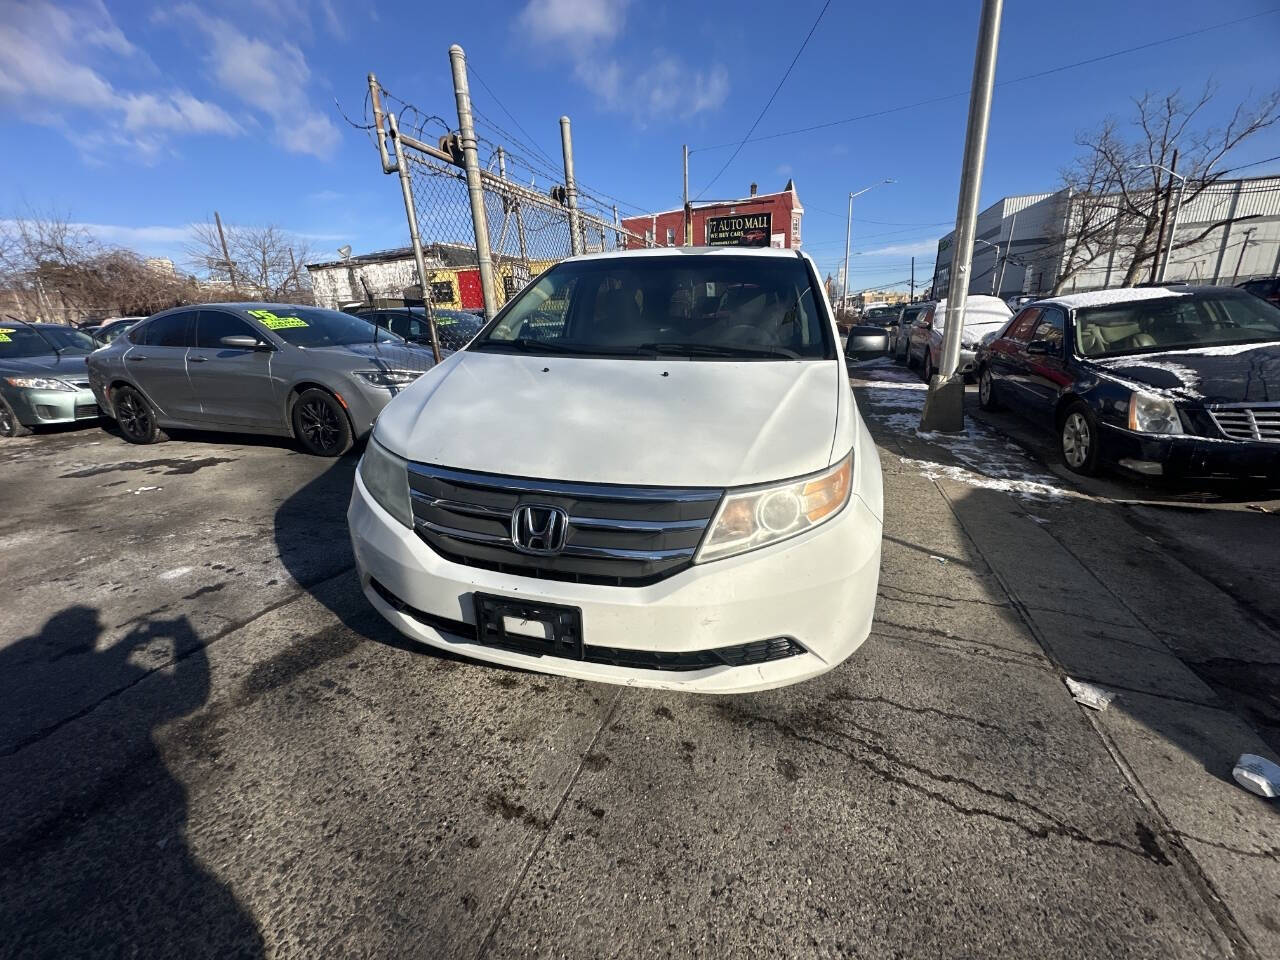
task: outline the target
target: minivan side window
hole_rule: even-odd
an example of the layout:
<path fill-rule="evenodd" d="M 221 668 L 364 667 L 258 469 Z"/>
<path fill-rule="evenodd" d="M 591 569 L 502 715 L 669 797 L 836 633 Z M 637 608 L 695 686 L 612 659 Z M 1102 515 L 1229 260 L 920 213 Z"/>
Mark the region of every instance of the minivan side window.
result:
<path fill-rule="evenodd" d="M 131 336 L 132 342 L 155 346 L 186 348 L 191 345 L 191 330 L 195 316 L 194 311 L 185 311 L 159 317 L 149 322 L 139 331 Z"/>
<path fill-rule="evenodd" d="M 222 348 L 221 339 L 228 336 L 251 336 L 258 340 L 262 340 L 242 319 L 221 311 L 201 310 L 198 317 L 195 347 L 217 349 Z"/>

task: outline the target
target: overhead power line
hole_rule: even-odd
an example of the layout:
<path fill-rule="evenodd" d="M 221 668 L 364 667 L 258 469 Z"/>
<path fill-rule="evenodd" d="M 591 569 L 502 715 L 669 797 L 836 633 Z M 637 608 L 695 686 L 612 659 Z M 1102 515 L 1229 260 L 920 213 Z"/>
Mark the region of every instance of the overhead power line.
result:
<path fill-rule="evenodd" d="M 738 144 L 734 152 L 711 180 L 702 189 L 694 199 L 698 199 L 717 182 L 720 177 L 736 157 L 772 104 L 781 88 L 790 75 L 796 63 L 813 35 L 831 3 L 831 0 L 826 0 L 801 44 L 783 75 L 776 85 L 771 94 L 744 137 Z"/>
<path fill-rule="evenodd" d="M 1090 65 L 1233 26 L 1280 12 L 1279 6 L 1255 14 L 1215 24 L 1108 53 L 1006 80 L 999 81 L 994 85 L 1001 87 L 1024 82 L 1084 66 Z M 802 133 L 806 133 L 914 109 L 950 100 L 969 97 L 967 90 L 929 98 L 911 103 L 836 120 L 752 138 L 750 134 L 740 142 L 711 145 L 691 149 L 690 154 L 736 146 L 731 162 L 745 143 L 761 142 Z"/>

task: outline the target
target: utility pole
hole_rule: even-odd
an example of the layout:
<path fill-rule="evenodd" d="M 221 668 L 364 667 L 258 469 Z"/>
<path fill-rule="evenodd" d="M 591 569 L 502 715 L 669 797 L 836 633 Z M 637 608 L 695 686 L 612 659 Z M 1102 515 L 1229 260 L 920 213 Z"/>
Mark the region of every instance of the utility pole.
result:
<path fill-rule="evenodd" d="M 430 285 L 418 226 L 409 173 L 401 142 L 396 115 L 393 111 L 386 116 L 395 153 L 395 168 L 399 176 L 409 229 L 412 249 L 430 334 L 434 363 L 439 364 L 441 359 L 438 337 L 430 296 Z M 486 309 L 489 305 L 490 289 L 486 287 L 484 291 Z M 376 344 L 377 328 L 375 323 L 373 333 Z M 480 223 L 475 228 L 480 230 Z"/>
<path fill-rule="evenodd" d="M 1009 236 L 1006 242 L 1004 254 L 1003 258 L 1000 262 L 998 277 L 996 283 L 996 295 L 999 295 L 1003 288 L 1003 278 L 1005 270 L 1010 254 L 1014 236 L 1014 232 L 1016 229 L 1017 213 L 1015 212 L 1011 219 Z"/>
<path fill-rule="evenodd" d="M 617 203 L 612 206 L 613 221 L 615 229 L 615 250 L 620 250 L 625 249 L 624 243 L 620 227 L 619 213 Z"/>
<path fill-rule="evenodd" d="M 497 311 L 497 301 L 494 274 L 490 248 L 482 181 L 470 99 L 465 54 L 460 45 L 454 44 L 449 50 L 469 198 L 486 319 L 491 319 Z M 421 280 L 426 283 L 425 275 Z"/>
<path fill-rule="evenodd" d="M 1172 198 L 1173 178 L 1174 174 L 1169 177 L 1166 187 L 1163 206 L 1159 219 L 1156 247 L 1153 255 L 1150 276 L 1150 281 L 1154 283 L 1159 280 L 1161 256 L 1166 224 L 1168 219 Z M 1172 170 L 1176 171 L 1178 152 L 1175 148 L 1172 159 Z"/>
<path fill-rule="evenodd" d="M 1234 273 L 1232 279 L 1232 285 L 1235 285 L 1241 269 L 1245 252 L 1251 241 L 1251 236 L 1255 231 L 1256 228 L 1251 228 L 1244 231 L 1243 239 Z"/>
<path fill-rule="evenodd" d="M 220 218 L 220 214 L 215 209 L 215 220 L 221 248 L 223 254 L 223 258 L 228 270 L 233 293 L 238 297 L 239 292 L 234 265 L 229 256 L 228 248 L 224 233 L 222 222 Z"/>
<path fill-rule="evenodd" d="M 910 297 L 910 301 L 914 303 L 915 291 L 915 257 L 912 255 L 911 260 Z"/>
<path fill-rule="evenodd" d="M 972 257 L 994 82 L 1003 0 L 983 0 L 975 58 L 957 211 L 954 245 L 940 367 L 930 383 L 921 421 L 921 430 L 963 431 L 964 380 L 957 372 Z"/>
<path fill-rule="evenodd" d="M 691 205 L 689 200 L 688 183 L 688 157 L 689 153 L 687 143 L 683 147 L 683 205 L 684 233 L 684 246 L 692 246 L 692 226 Z"/>
<path fill-rule="evenodd" d="M 577 206 L 577 191 L 574 170 L 571 129 L 569 116 L 561 116 L 560 121 L 565 181 L 566 199 L 569 220 L 571 252 L 575 256 L 582 253 L 582 243 Z"/>

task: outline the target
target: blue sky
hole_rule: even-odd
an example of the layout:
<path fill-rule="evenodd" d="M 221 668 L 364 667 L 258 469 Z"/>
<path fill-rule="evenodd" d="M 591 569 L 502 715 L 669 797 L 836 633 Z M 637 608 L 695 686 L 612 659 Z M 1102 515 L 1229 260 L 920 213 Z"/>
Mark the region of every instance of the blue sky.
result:
<path fill-rule="evenodd" d="M 728 156 L 758 114 L 823 2 L 764 3 L 648 0 L 526 0 L 494 4 L 318 0 L 184 4 L 2 0 L 0 9 L 0 216 L 44 209 L 89 225 L 102 239 L 181 260 L 188 224 L 220 212 L 229 223 L 274 224 L 304 236 L 324 259 L 345 242 L 360 252 L 408 243 L 397 179 L 382 174 L 369 139 L 342 119 L 333 101 L 360 119 L 367 71 L 422 110 L 454 119 L 447 49 L 459 42 L 491 92 L 472 82 L 477 109 L 504 122 L 504 106 L 545 152 L 558 157 L 558 116 L 571 115 L 579 181 L 643 209 L 666 209 L 680 203 L 680 144 L 691 145 L 691 193 L 700 194 Z M 742 196 L 753 179 L 767 192 L 793 177 L 805 208 L 804 246 L 832 273 L 843 258 L 846 194 L 888 177 L 898 181 L 870 192 L 855 203 L 853 288 L 905 279 L 912 253 L 922 277 L 954 215 L 967 99 L 963 97 L 867 120 L 748 144 L 705 197 Z M 1135 94 L 1218 85 L 1206 122 L 1221 122 L 1231 105 L 1276 85 L 1280 11 L 1242 24 L 1088 66 L 996 89 L 982 204 L 1007 194 L 1052 190 L 1075 151 L 1073 136 L 1111 114 L 1127 118 Z M 834 1 L 755 135 L 768 135 L 968 90 L 979 0 L 920 0 L 907 4 Z M 1275 3 L 1232 0 L 1210 5 L 1182 0 L 1076 0 L 1071 4 L 1007 0 L 997 79 L 1013 78 L 1275 8 Z M 1232 157 L 1235 166 L 1280 154 L 1280 130 L 1271 129 L 1246 144 Z M 1249 172 L 1280 170 L 1280 160 Z"/>

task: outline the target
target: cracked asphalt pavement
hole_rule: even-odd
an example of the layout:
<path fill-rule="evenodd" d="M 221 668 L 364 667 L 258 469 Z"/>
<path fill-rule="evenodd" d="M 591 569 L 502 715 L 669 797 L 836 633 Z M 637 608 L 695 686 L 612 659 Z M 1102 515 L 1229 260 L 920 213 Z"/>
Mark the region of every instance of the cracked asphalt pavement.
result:
<path fill-rule="evenodd" d="M 307 458 L 279 440 L 193 434 L 141 449 L 93 427 L 12 440 L 0 446 L 7 508 L 0 523 L 0 957 L 727 957 L 1187 957 L 1280 956 L 1280 865 L 1276 807 L 1236 787 L 1229 772 L 1239 752 L 1276 754 L 1280 733 L 1276 518 L 1255 512 L 1228 527 L 1248 548 L 1225 546 L 1202 511 L 1128 505 L 1070 487 L 986 424 L 961 448 L 903 429 L 915 394 L 889 374 L 854 383 L 882 453 L 887 515 L 879 604 L 872 637 L 846 664 L 815 681 L 762 694 L 717 698 L 614 687 L 495 668 L 421 649 L 389 629 L 359 595 L 343 516 L 356 461 Z M 1064 676 L 1095 682 L 1118 693 L 1109 710 L 1094 714 L 1071 700 Z M 1010 462 L 1055 494 L 1009 489 Z"/>

